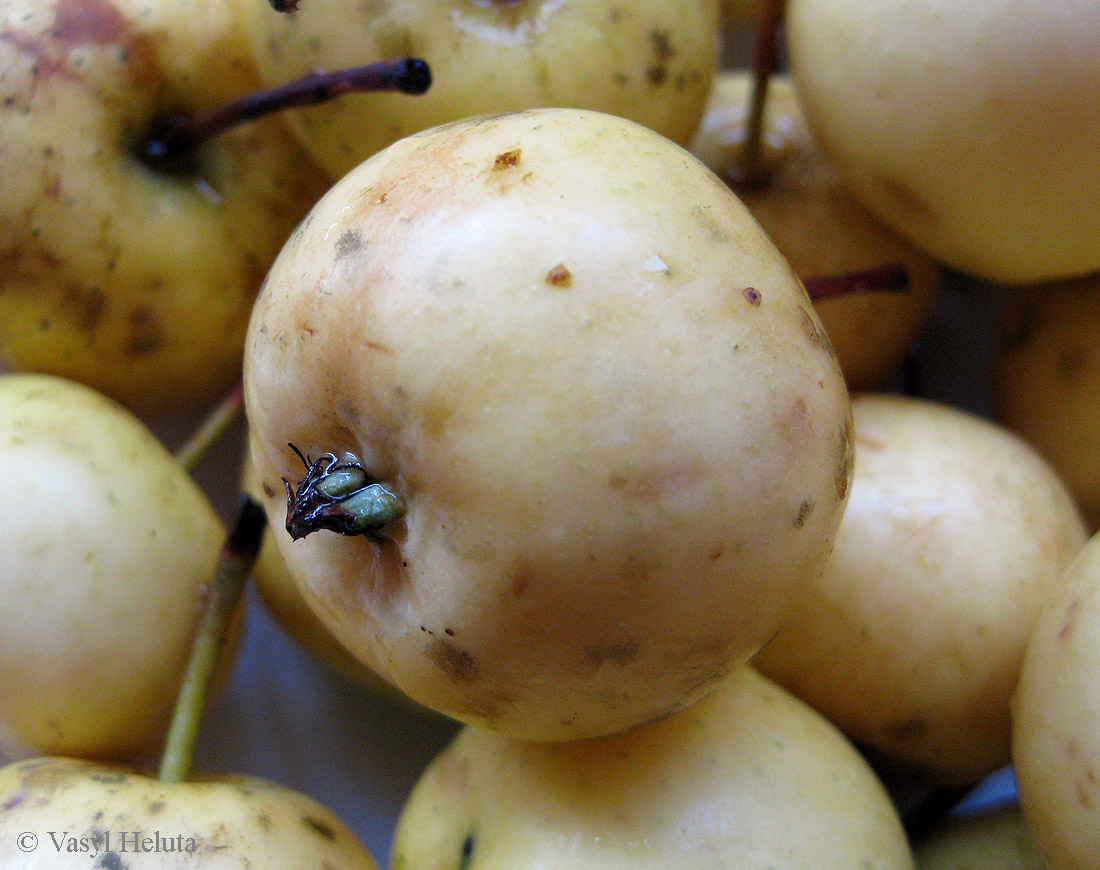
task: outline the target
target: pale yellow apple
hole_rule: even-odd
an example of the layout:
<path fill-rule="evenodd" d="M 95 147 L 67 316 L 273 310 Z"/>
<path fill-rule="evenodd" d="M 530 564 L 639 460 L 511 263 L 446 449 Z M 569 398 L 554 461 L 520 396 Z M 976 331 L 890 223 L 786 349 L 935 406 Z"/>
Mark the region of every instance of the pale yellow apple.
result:
<path fill-rule="evenodd" d="M 845 182 L 869 208 L 928 253 L 958 270 L 999 283 L 1024 283 L 1083 275 L 1100 269 L 1100 109 L 1096 59 L 1100 52 L 1100 5 L 1093 0 L 1068 0 L 1054 4 L 1041 0 L 920 0 L 789 0 L 786 19 L 791 71 L 813 131 Z"/>
<path fill-rule="evenodd" d="M 776 75 L 769 80 L 759 155 L 767 169 L 767 178 L 759 185 L 738 184 L 734 179 L 745 146 L 751 74 L 744 71 L 722 72 L 715 80 L 704 117 L 690 149 L 730 184 L 801 278 L 810 279 L 893 266 L 903 267 L 909 283 L 904 291 L 853 293 L 815 301 L 815 307 L 835 349 L 851 390 L 866 390 L 878 387 L 906 356 L 929 317 L 941 277 L 938 265 L 903 239 L 869 211 L 845 187 L 812 138 L 788 75 Z"/>
<path fill-rule="evenodd" d="M 516 870 L 553 867 L 562 870 L 665 870 L 670 867 L 791 870 L 907 870 L 914 865 L 895 807 L 874 773 L 833 725 L 772 683 L 745 667 L 733 673 L 704 701 L 661 721 L 609 738 L 554 744 L 519 741 L 476 727 L 466 726 L 423 773 L 401 813 L 392 849 L 391 870 L 451 870 L 463 867 Z"/>
<path fill-rule="evenodd" d="M 175 701 L 206 584 L 212 579 L 225 529 L 201 490 L 150 432 L 127 411 L 88 387 L 49 375 L 11 374 L 0 376 L 0 470 L 7 494 L 0 504 L 0 522 L 5 530 L 0 575 L 0 756 L 49 753 L 116 758 L 143 754 L 158 740 Z"/>
<path fill-rule="evenodd" d="M 391 0 L 365 3 L 350 0 L 302 3 L 296 12 L 278 15 L 260 1 L 244 9 L 253 35 L 254 56 L 265 81 L 272 84 L 312 72 L 347 67 L 383 58 L 413 56 L 427 60 L 434 80 L 427 94 L 413 98 L 399 94 L 370 94 L 293 112 L 292 127 L 317 160 L 336 177 L 401 136 L 468 116 L 537 107 L 571 107 L 598 110 L 634 119 L 685 145 L 698 123 L 717 61 L 718 0 L 571 0 Z"/>
<path fill-rule="evenodd" d="M 263 779 L 228 774 L 169 785 L 128 770 L 65 758 L 34 758 L 0 768 L 0 853 L 5 870 L 87 870 L 93 868 L 136 870 L 234 870 L 253 867 L 268 870 L 336 870 L 377 870 L 377 864 L 347 826 L 330 809 L 308 796 Z"/>
<path fill-rule="evenodd" d="M 1094 535 L 1066 572 L 1059 595 L 1044 610 L 1029 641 L 1014 702 L 1012 755 L 1023 814 L 1050 870 L 1093 870 L 1100 865 L 1100 654 L 1100 535 Z"/>
<path fill-rule="evenodd" d="M 1010 700 L 1031 629 L 1046 601 L 1060 589 L 1062 571 L 1086 540 L 1085 529 L 1069 493 L 1054 471 L 1035 451 L 1005 429 L 961 410 L 925 400 L 883 395 L 864 395 L 854 398 L 855 470 L 849 502 L 825 570 L 800 602 L 799 610 L 755 661 L 760 669 L 821 711 L 856 740 L 877 750 L 918 782 L 961 785 L 979 779 L 1010 762 Z"/>
<path fill-rule="evenodd" d="M 1100 279 L 1094 277 L 1071 282 L 1022 288 L 1009 296 L 1002 334 L 993 366 L 994 409 L 997 419 L 1037 447 L 1057 469 L 1077 499 L 1092 530 L 1100 529 L 1100 344 Z"/>
<path fill-rule="evenodd" d="M 287 235 L 328 183 L 276 120 L 261 121 L 211 140 L 176 172 L 153 171 L 137 158 L 137 148 L 155 116 L 172 111 L 206 112 L 259 86 L 232 0 L 82 0 L 1 0 L 0 11 L 0 213 L 0 360 L 15 369 L 50 372 L 85 382 L 141 411 L 194 408 L 226 390 L 237 377 L 250 306 L 266 271 Z"/>
<path fill-rule="evenodd" d="M 405 502 L 406 515 L 381 529 L 381 542 L 320 531 L 294 542 L 285 531 L 287 494 L 276 491 L 265 500 L 278 545 L 307 600 L 345 646 L 420 702 L 449 715 L 531 737 L 570 738 L 619 731 L 692 703 L 763 644 L 788 614 L 793 598 L 821 568 L 846 499 L 850 458 L 848 397 L 838 365 L 803 289 L 779 253 L 728 188 L 689 153 L 644 126 L 604 113 L 548 108 L 467 120 L 402 139 L 343 178 L 313 209 L 274 265 L 250 323 L 245 365 L 245 395 L 257 475 L 298 486 L 306 473 L 300 456 L 354 461 Z"/>

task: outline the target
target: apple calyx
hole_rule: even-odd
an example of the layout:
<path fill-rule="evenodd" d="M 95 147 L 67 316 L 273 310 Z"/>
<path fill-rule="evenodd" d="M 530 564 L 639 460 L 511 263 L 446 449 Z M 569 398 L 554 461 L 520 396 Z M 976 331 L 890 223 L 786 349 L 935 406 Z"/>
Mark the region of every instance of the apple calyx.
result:
<path fill-rule="evenodd" d="M 314 73 L 272 88 L 257 91 L 227 103 L 203 115 L 195 116 L 180 112 L 166 113 L 154 119 L 147 136 L 138 143 L 137 157 L 153 170 L 172 172 L 190 169 L 188 160 L 194 149 L 211 137 L 240 124 L 289 108 L 315 105 L 348 93 L 394 91 L 410 95 L 419 95 L 427 92 L 432 80 L 431 70 L 424 60 L 406 57 L 381 61 L 328 73 Z"/>
<path fill-rule="evenodd" d="M 902 292 L 909 288 L 909 276 L 905 266 L 897 262 L 862 270 L 856 270 L 835 275 L 817 276 L 803 279 L 804 286 L 811 300 L 817 302 L 836 297 L 869 292 Z"/>
<path fill-rule="evenodd" d="M 405 515 L 405 505 L 397 495 L 369 476 L 355 459 L 338 460 L 334 454 L 328 453 L 311 462 L 291 443 L 291 448 L 302 460 L 306 467 L 305 477 L 294 487 L 289 480 L 283 479 L 287 495 L 287 515 L 286 528 L 292 539 L 297 540 L 323 528 L 348 536 L 362 535 L 380 543 L 379 533 L 387 524 Z"/>

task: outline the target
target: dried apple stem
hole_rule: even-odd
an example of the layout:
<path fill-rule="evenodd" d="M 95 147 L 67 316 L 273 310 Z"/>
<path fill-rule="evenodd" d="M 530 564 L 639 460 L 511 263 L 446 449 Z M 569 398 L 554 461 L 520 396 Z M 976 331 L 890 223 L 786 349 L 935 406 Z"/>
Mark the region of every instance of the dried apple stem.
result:
<path fill-rule="evenodd" d="M 177 700 L 161 760 L 158 778 L 165 783 L 185 782 L 190 775 L 199 727 L 206 703 L 213 674 L 221 652 L 227 641 L 231 624 L 261 543 L 266 524 L 266 515 L 258 502 L 245 495 L 235 523 L 221 552 L 214 576 L 208 588 L 187 667 Z"/>
<path fill-rule="evenodd" d="M 816 276 L 803 279 L 803 283 L 810 298 L 815 302 L 822 301 L 830 298 L 868 292 L 901 292 L 909 288 L 909 275 L 902 264 L 888 264 L 879 267 L 827 276 Z"/>
<path fill-rule="evenodd" d="M 196 147 L 213 136 L 245 122 L 289 108 L 314 105 L 348 93 L 387 91 L 397 91 L 412 95 L 425 93 L 431 84 L 431 73 L 426 61 L 414 58 L 400 58 L 332 72 L 311 74 L 271 89 L 256 91 L 200 116 L 174 115 L 160 118 L 137 148 L 140 159 L 155 169 L 172 170 Z"/>
<path fill-rule="evenodd" d="M 239 383 L 217 404 L 199 426 L 175 452 L 175 458 L 184 469 L 190 471 L 204 454 L 216 444 L 238 417 L 243 407 L 243 383 Z"/>
<path fill-rule="evenodd" d="M 766 170 L 761 159 L 761 143 L 768 86 L 776 64 L 779 29 L 785 6 L 784 0 L 765 0 L 753 54 L 752 77 L 747 114 L 745 139 L 737 166 L 728 171 L 738 184 L 752 185 L 762 183 L 766 178 Z"/>

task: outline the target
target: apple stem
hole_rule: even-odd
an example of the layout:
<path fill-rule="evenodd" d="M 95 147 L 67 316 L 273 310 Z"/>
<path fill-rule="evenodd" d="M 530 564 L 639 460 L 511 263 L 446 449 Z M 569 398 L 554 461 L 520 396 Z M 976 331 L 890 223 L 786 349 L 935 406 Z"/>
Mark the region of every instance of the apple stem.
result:
<path fill-rule="evenodd" d="M 178 114 L 163 116 L 155 121 L 148 135 L 138 146 L 138 157 L 153 169 L 170 170 L 179 166 L 181 159 L 209 138 L 245 122 L 289 108 L 315 105 L 348 93 L 394 91 L 412 95 L 424 94 L 431 85 L 431 72 L 426 62 L 415 57 L 381 61 L 329 73 L 314 73 L 276 87 L 251 93 L 197 117 Z"/>
<path fill-rule="evenodd" d="M 761 142 L 763 131 L 765 106 L 770 79 L 776 66 L 778 36 L 785 5 L 784 0 L 765 0 L 753 54 L 752 77 L 746 123 L 745 138 L 737 165 L 730 168 L 729 173 L 735 182 L 745 185 L 758 185 L 764 182 L 768 173 L 761 157 Z"/>
<path fill-rule="evenodd" d="M 236 386 L 224 397 L 217 404 L 199 426 L 174 453 L 177 462 L 186 470 L 190 471 L 202 456 L 216 443 L 237 418 L 243 407 L 243 382 L 238 382 Z"/>
<path fill-rule="evenodd" d="M 816 276 L 802 280 L 806 290 L 812 301 L 817 302 L 839 296 L 868 292 L 901 292 L 909 288 L 909 276 L 904 266 L 900 264 L 888 264 L 883 266 L 826 276 Z"/>
<path fill-rule="evenodd" d="M 246 581 L 259 550 L 266 527 L 266 516 L 258 501 L 244 495 L 235 524 L 221 551 L 212 581 L 208 586 L 190 656 L 178 696 L 162 755 L 158 778 L 164 783 L 181 783 L 189 778 L 200 724 L 209 693 L 210 684 L 222 650 L 226 644 L 233 618 L 242 596 Z"/>

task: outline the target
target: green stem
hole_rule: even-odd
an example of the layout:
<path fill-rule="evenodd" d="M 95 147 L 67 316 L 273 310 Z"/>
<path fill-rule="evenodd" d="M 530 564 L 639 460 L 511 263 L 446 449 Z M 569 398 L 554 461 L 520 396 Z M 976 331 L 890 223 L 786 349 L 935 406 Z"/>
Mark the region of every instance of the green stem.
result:
<path fill-rule="evenodd" d="M 753 58 L 752 79 L 746 123 L 746 132 L 738 166 L 734 174 L 736 182 L 747 185 L 761 184 L 767 174 L 761 158 L 761 143 L 763 132 L 765 107 L 769 83 L 776 64 L 778 33 L 785 5 L 784 0 L 765 0 Z"/>
<path fill-rule="evenodd" d="M 186 782 L 190 775 L 199 727 L 209 693 L 210 684 L 221 653 L 226 644 L 230 628 L 266 528 L 266 515 L 258 502 L 245 495 L 242 501 L 236 522 L 222 549 L 214 576 L 209 586 L 163 751 L 158 777 L 164 783 Z"/>
<path fill-rule="evenodd" d="M 221 437 L 237 418 L 243 407 L 243 383 L 239 383 L 220 401 L 185 442 L 175 451 L 175 458 L 184 469 L 190 471 L 198 461 Z"/>

